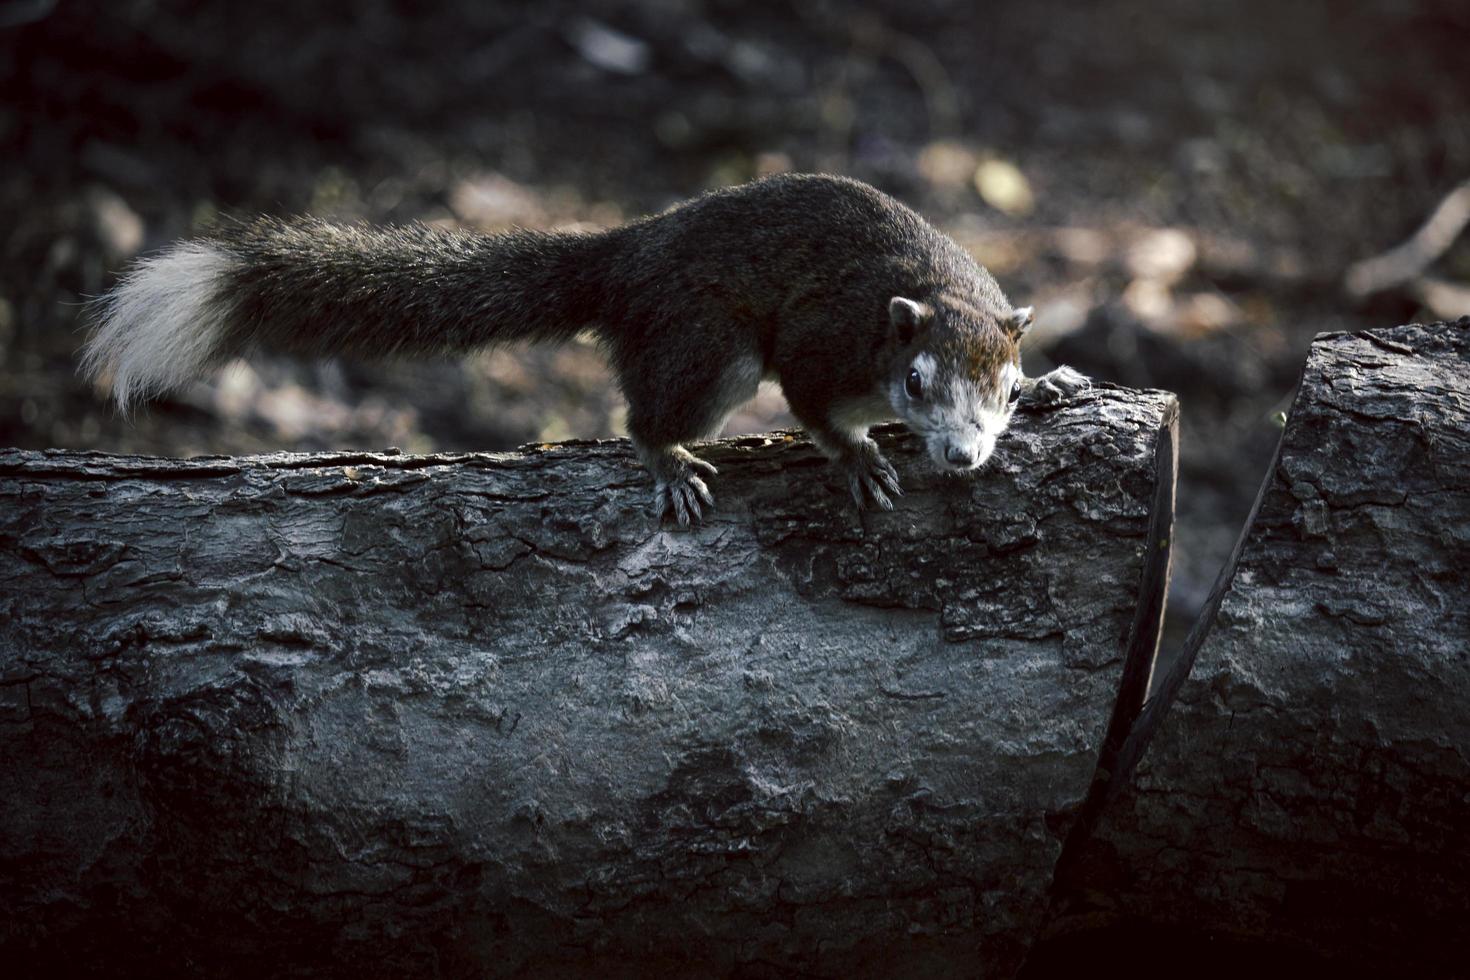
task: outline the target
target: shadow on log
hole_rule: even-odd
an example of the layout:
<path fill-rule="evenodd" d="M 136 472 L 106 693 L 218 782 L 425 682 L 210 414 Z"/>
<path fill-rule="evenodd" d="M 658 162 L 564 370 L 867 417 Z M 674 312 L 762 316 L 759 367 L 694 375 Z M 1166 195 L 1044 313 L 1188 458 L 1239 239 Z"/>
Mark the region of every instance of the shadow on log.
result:
<path fill-rule="evenodd" d="M 1041 927 L 1057 858 L 1106 738 L 1131 729 L 1156 649 L 1171 523 L 1177 410 L 1172 395 L 1101 388 L 1058 410 L 1021 413 L 980 477 L 963 481 L 926 471 L 918 442 L 896 428 L 878 435 L 909 491 L 894 512 L 858 515 L 823 459 L 800 438 L 743 438 L 706 449 L 721 470 L 715 519 L 691 534 L 656 528 L 644 511 L 648 482 L 625 443 L 579 444 L 498 456 L 326 455 L 177 461 L 63 453 L 0 452 L 0 911 L 5 961 L 39 970 L 202 975 L 504 976 L 513 975 L 1009 975 Z"/>
<path fill-rule="evenodd" d="M 1151 947 L 1206 951 L 1217 968 L 1229 947 L 1255 967 L 1330 960 L 1340 969 L 1374 975 L 1463 975 L 1470 960 L 1470 513 L 1470 321 L 1317 338 L 1274 462 L 1243 535 L 1180 659 L 1117 755 L 1102 762 L 1115 778 L 1092 796 L 1063 859 L 1049 941 L 1030 967 L 1044 977 L 1146 938 Z"/>

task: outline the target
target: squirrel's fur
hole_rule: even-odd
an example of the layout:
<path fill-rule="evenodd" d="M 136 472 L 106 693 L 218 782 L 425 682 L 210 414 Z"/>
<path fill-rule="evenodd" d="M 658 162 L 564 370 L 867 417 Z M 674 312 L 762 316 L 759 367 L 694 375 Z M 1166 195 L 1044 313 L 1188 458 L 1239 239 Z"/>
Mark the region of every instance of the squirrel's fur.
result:
<path fill-rule="evenodd" d="M 121 405 L 178 387 L 216 365 L 259 348 L 314 357 L 456 354 L 513 341 L 566 341 L 586 329 L 600 340 L 629 405 L 628 431 L 656 479 L 656 508 L 687 524 L 712 498 L 696 471 L 714 471 L 683 448 L 685 442 L 713 435 L 766 377 L 779 381 L 793 412 L 820 446 L 847 471 L 854 495 L 888 508 L 899 483 L 865 432 L 873 422 L 898 416 L 923 435 L 937 466 L 970 470 L 986 459 L 1020 392 L 1043 399 L 1069 393 L 1087 382 L 1066 368 L 1033 382 L 1020 377 L 1019 343 L 1031 311 L 1013 309 L 992 277 L 959 246 L 903 205 L 862 182 L 830 176 L 782 175 L 711 193 L 656 215 L 599 233 L 519 231 L 489 235 L 412 226 L 392 228 L 264 218 L 179 244 L 139 263 L 100 304 L 83 367 L 108 382 Z"/>

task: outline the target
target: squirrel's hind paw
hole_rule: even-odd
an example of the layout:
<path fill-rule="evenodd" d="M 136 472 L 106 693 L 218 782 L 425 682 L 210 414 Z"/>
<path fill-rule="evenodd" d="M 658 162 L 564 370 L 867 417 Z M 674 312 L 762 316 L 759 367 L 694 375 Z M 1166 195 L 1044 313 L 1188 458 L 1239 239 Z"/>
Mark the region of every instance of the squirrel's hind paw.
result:
<path fill-rule="evenodd" d="M 903 492 L 895 470 L 870 441 L 864 452 L 853 458 L 846 466 L 849 489 L 859 510 L 865 509 L 869 500 L 882 510 L 892 510 L 894 506 L 889 495 L 902 496 Z"/>
<path fill-rule="evenodd" d="M 1091 387 L 1091 381 L 1079 372 L 1067 366 L 1061 366 L 1041 377 L 1028 380 L 1029 384 L 1025 385 L 1023 392 L 1028 402 L 1035 404 L 1053 404 Z"/>
<path fill-rule="evenodd" d="M 672 515 L 680 527 L 688 527 L 693 523 L 698 524 L 702 518 L 701 502 L 705 507 L 712 507 L 715 499 L 702 479 L 692 473 L 686 473 L 667 481 L 656 481 L 653 503 L 654 516 L 661 522 L 665 517 Z M 706 464 L 700 468 L 713 473 L 714 468 Z"/>
<path fill-rule="evenodd" d="M 681 446 L 675 445 L 652 449 L 634 440 L 640 454 L 653 477 L 655 486 L 652 502 L 652 513 L 656 521 L 660 522 L 671 515 L 680 527 L 688 527 L 701 521 L 703 507 L 712 507 L 714 503 L 713 495 L 697 473 L 712 476 L 718 472 L 713 465 L 700 459 Z"/>

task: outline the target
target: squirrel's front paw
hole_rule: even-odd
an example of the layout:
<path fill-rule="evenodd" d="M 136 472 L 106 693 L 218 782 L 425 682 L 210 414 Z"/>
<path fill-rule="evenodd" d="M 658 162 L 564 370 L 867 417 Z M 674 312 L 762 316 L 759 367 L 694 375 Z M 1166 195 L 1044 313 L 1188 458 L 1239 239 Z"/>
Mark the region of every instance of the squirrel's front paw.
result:
<path fill-rule="evenodd" d="M 899 496 L 903 494 L 896 472 L 890 463 L 884 458 L 874 442 L 870 439 L 865 441 L 863 449 L 844 463 L 850 491 L 860 511 L 866 507 L 869 500 L 883 510 L 893 510 L 893 504 L 889 495 Z"/>
<path fill-rule="evenodd" d="M 692 523 L 698 523 L 702 517 L 701 505 L 713 507 L 714 498 L 703 480 L 693 472 L 696 468 L 707 475 L 713 475 L 718 472 L 713 465 L 686 453 L 680 459 L 683 465 L 666 479 L 656 478 L 653 500 L 653 511 L 656 519 L 661 522 L 666 516 L 672 515 L 680 527 L 688 527 Z"/>
<path fill-rule="evenodd" d="M 1053 404 L 1091 387 L 1090 379 L 1068 366 L 1062 366 L 1036 379 L 1029 379 L 1030 383 L 1025 389 L 1026 400 L 1034 404 Z"/>

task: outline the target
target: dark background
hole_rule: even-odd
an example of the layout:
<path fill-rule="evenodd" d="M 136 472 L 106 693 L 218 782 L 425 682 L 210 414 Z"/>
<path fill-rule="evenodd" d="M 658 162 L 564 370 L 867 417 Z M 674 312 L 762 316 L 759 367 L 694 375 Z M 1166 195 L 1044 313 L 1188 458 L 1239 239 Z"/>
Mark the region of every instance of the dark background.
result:
<path fill-rule="evenodd" d="M 1029 374 L 1062 360 L 1105 380 L 1171 389 L 1182 397 L 1184 438 L 1173 624 L 1197 610 L 1250 507 L 1312 335 L 1463 314 L 1452 294 L 1426 309 L 1409 288 L 1355 303 L 1341 286 L 1345 268 L 1404 239 L 1470 170 L 1470 5 L 1460 0 L 1345 2 L 1302 0 L 963 3 L 946 0 L 764 4 L 732 0 L 531 3 L 256 0 L 252 2 L 0 0 L 0 376 L 0 445 L 186 454 L 332 448 L 502 450 L 530 440 L 621 435 L 622 403 L 590 346 L 496 351 L 460 363 L 376 364 L 252 361 L 125 419 L 75 375 L 84 300 L 105 290 L 130 258 L 205 227 L 220 214 L 309 212 L 346 219 L 456 224 L 479 228 L 607 226 L 713 187 L 781 169 L 846 173 L 871 182 L 918 208 L 988 264 L 1014 301 L 1039 308 Z M 733 421 L 732 432 L 789 423 L 773 390 Z M 1432 270 L 1446 281 L 1470 280 L 1470 249 L 1460 245 Z"/>

